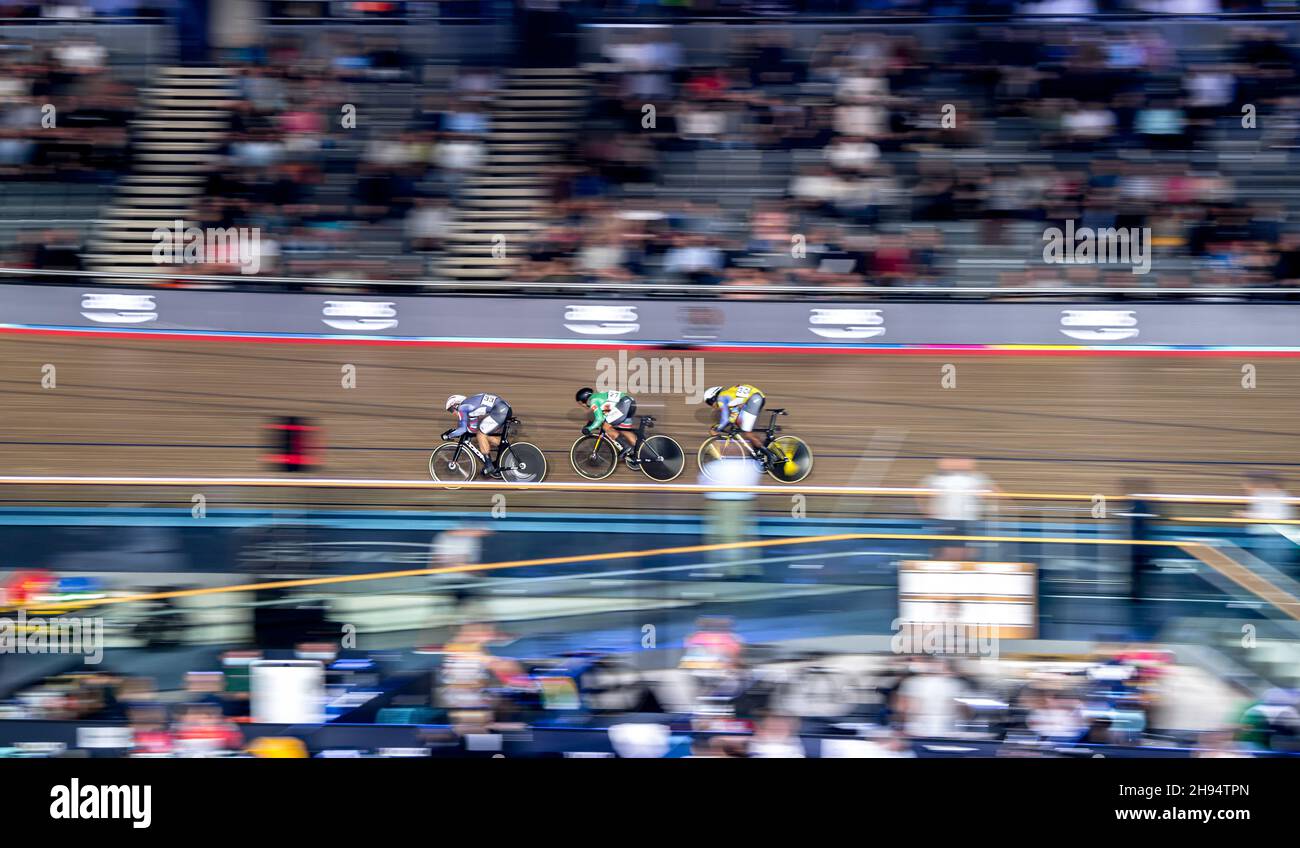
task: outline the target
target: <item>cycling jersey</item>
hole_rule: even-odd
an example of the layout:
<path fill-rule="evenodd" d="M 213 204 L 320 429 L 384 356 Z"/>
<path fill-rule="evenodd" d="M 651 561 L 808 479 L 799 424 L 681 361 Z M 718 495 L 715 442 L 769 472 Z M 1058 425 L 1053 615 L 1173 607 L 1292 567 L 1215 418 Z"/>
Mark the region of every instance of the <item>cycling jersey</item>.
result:
<path fill-rule="evenodd" d="M 450 438 L 456 438 L 468 431 L 476 431 L 491 434 L 509 417 L 510 407 L 500 396 L 488 393 L 480 393 L 467 398 L 457 407 L 458 427 L 450 434 Z"/>
<path fill-rule="evenodd" d="M 715 403 L 719 411 L 718 427 L 722 427 L 731 422 L 738 423 L 743 430 L 748 431 L 752 430 L 758 415 L 761 411 L 765 397 L 762 391 L 753 385 L 742 384 L 727 388 L 717 394 Z"/>
<path fill-rule="evenodd" d="M 616 424 L 635 413 L 635 400 L 631 395 L 620 391 L 606 391 L 592 394 L 588 400 L 587 404 L 594 416 L 588 428 L 593 431 L 605 423 Z"/>

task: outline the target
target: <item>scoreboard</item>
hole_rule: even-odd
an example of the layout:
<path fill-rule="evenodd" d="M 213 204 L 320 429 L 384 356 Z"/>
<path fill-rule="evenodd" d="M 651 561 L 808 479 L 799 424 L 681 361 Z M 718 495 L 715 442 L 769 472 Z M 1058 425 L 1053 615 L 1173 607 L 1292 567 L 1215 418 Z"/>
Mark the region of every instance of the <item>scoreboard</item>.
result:
<path fill-rule="evenodd" d="M 899 571 L 899 618 L 907 622 L 923 624 L 954 624 L 986 627 L 999 638 L 1034 638 L 1037 633 L 1037 583 L 1035 566 L 1029 563 L 933 561 L 903 561 Z"/>

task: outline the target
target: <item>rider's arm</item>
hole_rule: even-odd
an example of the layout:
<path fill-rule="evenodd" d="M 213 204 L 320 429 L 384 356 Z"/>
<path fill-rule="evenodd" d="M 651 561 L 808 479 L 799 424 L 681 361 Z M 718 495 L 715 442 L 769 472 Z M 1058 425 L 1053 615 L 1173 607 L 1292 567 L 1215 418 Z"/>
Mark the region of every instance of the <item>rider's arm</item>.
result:
<path fill-rule="evenodd" d="M 595 404 L 591 407 L 593 412 L 593 419 L 588 428 L 593 432 L 599 428 L 605 421 L 605 416 L 603 408 L 603 404 Z"/>
<path fill-rule="evenodd" d="M 464 434 L 468 429 L 468 417 L 465 405 L 457 408 L 458 420 L 458 425 L 452 433 L 452 437 L 458 437 Z"/>
<path fill-rule="evenodd" d="M 730 415 L 730 410 L 727 398 L 723 397 L 719 397 L 718 402 L 720 417 L 717 427 L 722 428 L 728 423 Z"/>

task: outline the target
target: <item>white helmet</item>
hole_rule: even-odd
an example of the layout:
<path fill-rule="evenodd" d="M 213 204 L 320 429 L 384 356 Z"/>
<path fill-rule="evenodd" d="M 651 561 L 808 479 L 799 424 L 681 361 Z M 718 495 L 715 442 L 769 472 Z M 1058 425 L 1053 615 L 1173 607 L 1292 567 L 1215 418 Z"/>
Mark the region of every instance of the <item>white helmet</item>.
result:
<path fill-rule="evenodd" d="M 466 396 L 458 394 L 455 394 L 448 397 L 445 403 L 445 410 L 451 410 L 461 404 L 466 400 Z"/>
<path fill-rule="evenodd" d="M 722 386 L 714 386 L 707 389 L 704 394 L 704 401 L 709 404 L 713 403 L 717 396 L 722 390 Z"/>

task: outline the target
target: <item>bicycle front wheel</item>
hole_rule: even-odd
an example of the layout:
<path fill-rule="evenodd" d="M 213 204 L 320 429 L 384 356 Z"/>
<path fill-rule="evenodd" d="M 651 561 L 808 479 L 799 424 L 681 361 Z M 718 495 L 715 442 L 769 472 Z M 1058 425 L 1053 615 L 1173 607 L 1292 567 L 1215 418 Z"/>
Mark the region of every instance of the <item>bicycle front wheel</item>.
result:
<path fill-rule="evenodd" d="M 661 482 L 667 482 L 677 478 L 685 468 L 685 456 L 679 444 L 668 436 L 656 435 L 645 439 L 638 451 L 638 459 L 641 470 L 652 479 Z"/>
<path fill-rule="evenodd" d="M 500 464 L 502 478 L 508 482 L 521 483 L 540 483 L 545 477 L 547 468 L 545 458 L 541 450 L 531 443 L 512 443 L 502 454 Z"/>
<path fill-rule="evenodd" d="M 429 471 L 433 480 L 448 483 L 464 483 L 474 479 L 476 469 L 472 452 L 456 444 L 445 444 L 434 450 L 429 458 Z"/>
<path fill-rule="evenodd" d="M 609 440 L 592 435 L 584 435 L 575 441 L 571 448 L 570 457 L 573 468 L 580 476 L 590 480 L 601 480 L 611 475 L 617 467 L 617 455 Z"/>
<path fill-rule="evenodd" d="M 806 478 L 812 471 L 814 461 L 812 451 L 802 439 L 794 436 L 780 436 L 772 441 L 767 447 L 778 456 L 768 469 L 768 473 L 776 480 L 787 483 L 797 483 Z"/>
<path fill-rule="evenodd" d="M 710 437 L 703 442 L 697 454 L 697 463 L 702 474 L 708 479 L 713 480 L 717 479 L 716 469 L 710 471 L 714 463 L 725 460 L 750 459 L 752 455 L 749 449 L 738 436 L 715 435 Z"/>

